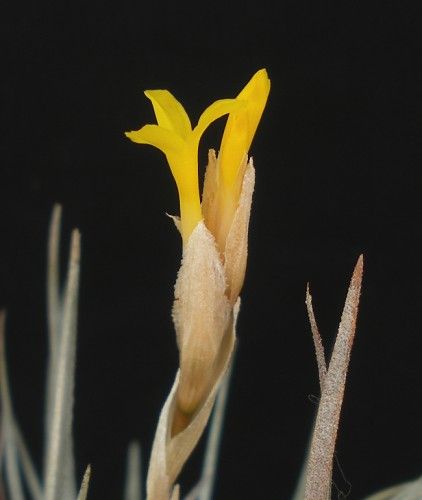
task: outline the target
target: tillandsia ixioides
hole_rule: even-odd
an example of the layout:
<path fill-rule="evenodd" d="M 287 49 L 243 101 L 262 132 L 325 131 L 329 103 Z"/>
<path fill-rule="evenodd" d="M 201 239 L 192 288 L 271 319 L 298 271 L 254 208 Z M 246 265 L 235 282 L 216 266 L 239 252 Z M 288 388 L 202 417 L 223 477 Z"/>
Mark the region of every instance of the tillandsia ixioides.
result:
<path fill-rule="evenodd" d="M 174 219 L 183 239 L 183 256 L 175 287 L 173 314 L 179 352 L 179 370 L 172 390 L 162 410 L 153 446 L 147 484 L 149 498 L 169 498 L 174 483 L 184 463 L 196 444 L 206 424 L 222 377 L 230 362 L 235 340 L 235 324 L 240 292 L 243 284 L 246 266 L 248 229 L 255 175 L 252 159 L 247 156 L 268 97 L 270 84 L 266 69 L 257 71 L 236 98 L 217 100 L 203 112 L 194 128 L 182 106 L 168 90 L 149 90 L 144 93 L 151 101 L 158 124 L 147 124 L 139 130 L 125 133 L 135 143 L 153 145 L 165 154 L 178 189 L 181 215 Z M 201 200 L 198 179 L 198 147 L 201 136 L 210 124 L 224 115 L 228 117 L 218 154 L 210 149 Z"/>

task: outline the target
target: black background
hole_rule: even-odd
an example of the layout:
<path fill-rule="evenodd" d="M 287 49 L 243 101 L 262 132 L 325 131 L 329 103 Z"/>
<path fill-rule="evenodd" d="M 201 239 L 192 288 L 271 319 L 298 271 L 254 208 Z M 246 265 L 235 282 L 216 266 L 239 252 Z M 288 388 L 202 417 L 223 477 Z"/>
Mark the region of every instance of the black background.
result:
<path fill-rule="evenodd" d="M 318 395 L 317 371 L 304 303 L 306 282 L 311 281 L 316 313 L 327 348 L 331 348 L 352 269 L 360 252 L 365 254 L 365 275 L 358 328 L 347 386 L 337 449 L 339 462 L 352 488 L 349 498 L 358 498 L 384 486 L 421 474 L 421 369 L 420 282 L 421 274 L 419 156 L 420 51 L 416 41 L 418 18 L 410 2 L 338 2 L 306 1 L 256 2 L 248 6 L 210 2 L 188 6 L 186 2 L 21 2 L 1 7 L 1 116 L 0 239 L 0 303 L 8 309 L 8 355 L 15 408 L 36 462 L 41 466 L 43 385 L 46 354 L 45 309 L 45 253 L 48 221 L 53 202 L 63 203 L 65 245 L 71 228 L 80 227 L 83 240 L 75 420 L 76 452 L 80 477 L 87 462 L 93 465 L 90 499 L 121 499 L 126 448 L 133 437 L 142 442 L 146 464 L 157 417 L 177 367 L 177 353 L 170 315 L 172 289 L 181 256 L 180 237 L 165 214 L 178 212 L 177 192 L 161 152 L 133 144 L 122 135 L 154 119 L 143 89 L 168 88 L 179 98 L 195 122 L 202 110 L 215 99 L 235 96 L 256 70 L 266 66 L 273 84 L 269 101 L 252 148 L 258 175 L 250 235 L 250 257 L 238 330 L 239 345 L 222 447 L 216 498 L 289 498 L 303 457 L 315 406 L 309 395 Z M 200 164 L 205 164 L 207 147 L 218 147 L 222 122 L 207 131 L 201 143 Z M 195 456 L 181 478 L 185 493 L 196 479 L 199 460 Z M 345 481 L 337 474 L 338 485 L 347 491 Z"/>

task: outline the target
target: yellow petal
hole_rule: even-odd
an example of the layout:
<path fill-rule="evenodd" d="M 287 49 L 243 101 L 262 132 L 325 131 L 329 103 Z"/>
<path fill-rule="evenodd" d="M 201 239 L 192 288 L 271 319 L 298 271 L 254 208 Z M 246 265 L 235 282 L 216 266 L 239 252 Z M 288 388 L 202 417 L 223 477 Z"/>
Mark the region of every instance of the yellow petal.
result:
<path fill-rule="evenodd" d="M 179 192 L 179 197 L 185 196 L 191 190 L 195 190 L 198 176 L 194 155 L 186 142 L 184 141 L 175 133 L 160 126 L 148 124 L 137 131 L 131 132 L 126 132 L 125 135 L 134 142 L 141 144 L 149 144 L 161 150 L 166 156 L 172 173 L 177 185 Z"/>
<path fill-rule="evenodd" d="M 255 74 L 235 99 L 243 103 L 241 107 L 230 112 L 224 132 L 216 166 L 217 170 L 215 174 L 217 187 L 213 186 L 215 191 L 211 197 L 210 193 L 205 193 L 204 198 L 209 201 L 204 205 L 205 223 L 215 237 L 219 249 L 223 260 L 226 246 L 226 242 L 239 202 L 247 160 L 247 155 L 269 94 L 270 84 L 266 70 L 262 69 Z M 206 184 L 205 188 L 210 188 Z"/>
<path fill-rule="evenodd" d="M 228 114 L 243 107 L 245 107 L 245 103 L 240 100 L 236 99 L 222 99 L 216 101 L 206 108 L 204 112 L 200 116 L 198 123 L 193 132 L 198 141 L 210 124 L 226 114 Z"/>
<path fill-rule="evenodd" d="M 230 113 L 222 139 L 219 156 L 220 160 L 222 181 L 226 188 L 236 184 L 238 171 L 244 157 L 248 153 L 255 133 L 267 101 L 270 88 L 270 81 L 264 68 L 255 73 L 255 74 L 239 94 L 236 98 L 247 103 L 246 105 L 237 110 Z"/>
<path fill-rule="evenodd" d="M 270 89 L 270 82 L 266 69 L 262 69 L 255 73 L 255 74 L 236 98 L 247 101 L 248 105 L 246 109 L 247 113 L 248 127 L 248 152 L 267 101 Z"/>
<path fill-rule="evenodd" d="M 200 203 L 198 183 L 197 152 L 197 148 L 184 141 L 174 132 L 157 125 L 146 125 L 139 130 L 132 132 L 127 132 L 125 135 L 134 142 L 142 144 L 148 144 L 156 147 L 161 150 L 165 154 L 178 189 L 179 195 L 181 222 L 181 232 L 184 242 L 186 242 L 194 228 L 202 218 Z"/>
<path fill-rule="evenodd" d="M 146 90 L 144 93 L 150 100 L 153 106 L 158 125 L 169 130 L 173 131 L 185 140 L 192 131 L 191 123 L 189 118 L 181 103 L 167 90 Z"/>
<path fill-rule="evenodd" d="M 136 131 L 125 132 L 126 137 L 127 137 L 134 142 L 140 144 L 148 144 L 158 148 L 167 155 L 175 154 L 179 151 L 184 148 L 185 144 L 181 138 L 173 132 L 157 125 L 148 124 Z"/>

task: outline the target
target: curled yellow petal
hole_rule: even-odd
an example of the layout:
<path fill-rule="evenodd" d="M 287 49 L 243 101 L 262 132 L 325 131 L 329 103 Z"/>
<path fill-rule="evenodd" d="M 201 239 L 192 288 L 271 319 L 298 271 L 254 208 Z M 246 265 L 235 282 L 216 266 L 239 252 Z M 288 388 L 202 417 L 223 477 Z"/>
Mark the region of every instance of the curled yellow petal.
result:
<path fill-rule="evenodd" d="M 191 123 L 189 118 L 181 103 L 167 90 L 146 90 L 144 93 L 150 100 L 153 106 L 158 125 L 166 129 L 173 131 L 182 138 L 186 139 L 192 131 Z"/>
<path fill-rule="evenodd" d="M 240 109 L 246 105 L 243 101 L 236 99 L 222 99 L 216 101 L 206 108 L 204 112 L 200 116 L 198 123 L 194 130 L 194 136 L 198 141 L 210 124 L 223 116 L 236 110 Z"/>

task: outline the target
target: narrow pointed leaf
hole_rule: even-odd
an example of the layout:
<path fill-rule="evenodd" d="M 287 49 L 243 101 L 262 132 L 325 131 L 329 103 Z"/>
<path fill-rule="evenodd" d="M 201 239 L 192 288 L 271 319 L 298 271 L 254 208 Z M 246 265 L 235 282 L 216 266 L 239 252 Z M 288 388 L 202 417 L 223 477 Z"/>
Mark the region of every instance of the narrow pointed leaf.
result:
<path fill-rule="evenodd" d="M 62 314 L 61 309 L 60 282 L 59 263 L 61 218 L 62 214 L 62 207 L 56 203 L 53 209 L 50 221 L 48 241 L 47 266 L 47 317 L 49 346 L 46 388 L 46 402 L 44 428 L 46 437 L 51 423 L 54 383 L 54 376 L 56 369 L 58 346 L 60 339 Z"/>
<path fill-rule="evenodd" d="M 316 321 L 313 309 L 312 301 L 312 297 L 310 293 L 309 284 L 308 282 L 306 293 L 306 305 L 312 333 L 318 367 L 320 387 L 322 393 L 323 384 L 327 371 L 324 349 L 322 341 Z"/>
<path fill-rule="evenodd" d="M 60 306 L 59 280 L 60 282 L 59 264 L 60 235 L 62 207 L 56 203 L 53 210 L 50 222 L 48 242 L 47 271 L 47 307 L 48 329 L 50 353 L 54 352 L 59 332 Z"/>
<path fill-rule="evenodd" d="M 52 412 L 50 426 L 47 430 L 47 442 L 46 459 L 44 475 L 45 490 L 45 500 L 65 500 L 71 496 L 75 499 L 73 455 L 71 434 L 76 345 L 76 327 L 80 250 L 80 236 L 78 231 L 74 230 L 72 234 L 68 272 L 63 304 L 62 330 L 58 347 L 56 370 L 54 376 L 54 385 L 52 397 Z"/>
<path fill-rule="evenodd" d="M 15 432 L 18 455 L 24 480 L 30 494 L 31 500 L 43 500 L 43 493 L 41 484 L 31 458 L 27 449 L 21 432 L 16 421 L 15 424 Z"/>
<path fill-rule="evenodd" d="M 363 270 L 363 257 L 360 256 L 355 268 L 348 291 L 336 340 L 324 384 L 316 419 L 314 431 L 311 443 L 306 480 L 306 486 L 304 496 L 305 500 L 325 500 L 330 499 L 333 458 L 342 403 L 344 394 L 346 377 L 355 333 Z"/>
<path fill-rule="evenodd" d="M 319 375 L 320 389 L 322 393 L 323 385 L 327 370 L 324 349 L 322 341 L 315 317 L 312 302 L 312 297 L 310 293 L 310 288 L 308 282 L 306 292 L 306 300 L 305 300 L 314 344 Z M 292 500 L 303 500 L 306 484 L 307 465 L 309 460 L 310 444 L 308 441 L 305 457 L 296 487 Z"/>
<path fill-rule="evenodd" d="M 88 465 L 85 471 L 81 485 L 78 495 L 77 500 L 86 500 L 88 493 L 89 484 L 91 472 L 91 467 L 92 466 Z"/>
<path fill-rule="evenodd" d="M 7 483 L 7 489 L 9 493 L 9 497 L 15 500 L 24 500 L 23 486 L 19 469 L 15 430 L 14 425 L 14 418 L 10 394 L 5 352 L 5 315 L 4 311 L 0 311 L 0 383 L 1 397 L 2 419 L 2 432 L 4 443 L 4 458 Z"/>

